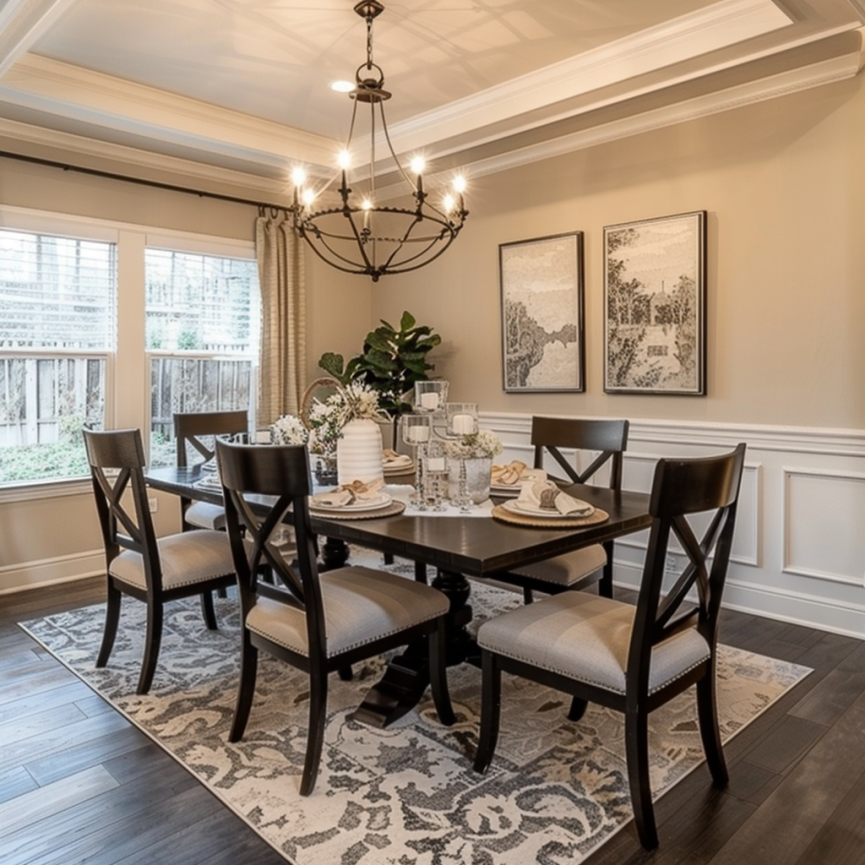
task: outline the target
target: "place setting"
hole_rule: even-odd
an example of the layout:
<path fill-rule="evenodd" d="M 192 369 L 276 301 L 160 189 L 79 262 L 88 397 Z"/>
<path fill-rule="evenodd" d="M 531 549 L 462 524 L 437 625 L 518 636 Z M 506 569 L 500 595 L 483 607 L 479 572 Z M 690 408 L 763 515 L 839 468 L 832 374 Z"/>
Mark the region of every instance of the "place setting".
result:
<path fill-rule="evenodd" d="M 317 493 L 309 497 L 309 506 L 312 513 L 334 519 L 370 519 L 401 514 L 405 509 L 405 503 L 398 500 L 384 490 L 384 482 L 381 479 L 369 482 L 357 480 L 339 486 L 331 490 Z"/>
<path fill-rule="evenodd" d="M 604 510 L 572 496 L 558 487 L 553 481 L 546 479 L 522 482 L 516 497 L 495 506 L 492 511 L 492 516 L 504 522 L 527 526 L 572 528 L 598 524 L 609 520 L 609 514 Z"/>
<path fill-rule="evenodd" d="M 547 474 L 544 469 L 532 468 L 520 460 L 513 460 L 504 466 L 493 465 L 491 471 L 491 478 L 490 489 L 492 494 L 498 497 L 515 497 L 519 495 L 524 482 L 529 481 L 533 482 L 546 480 Z"/>

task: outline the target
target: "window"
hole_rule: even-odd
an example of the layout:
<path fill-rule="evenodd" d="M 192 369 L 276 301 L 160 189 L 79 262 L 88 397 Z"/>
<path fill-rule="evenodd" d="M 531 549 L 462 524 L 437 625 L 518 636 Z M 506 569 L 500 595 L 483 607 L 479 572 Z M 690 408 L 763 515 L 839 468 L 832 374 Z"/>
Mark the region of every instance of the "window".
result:
<path fill-rule="evenodd" d="M 151 382 L 151 463 L 157 466 L 175 462 L 173 438 L 173 413 L 243 409 L 251 412 L 254 404 L 260 320 L 257 266 L 255 260 L 149 248 L 145 252 L 146 342 L 150 358 Z"/>
<path fill-rule="evenodd" d="M 101 428 L 105 425 L 106 381 L 116 342 L 116 244 L 102 241 L 0 229 L 0 485 L 82 477 L 89 474 L 81 434 L 82 427 Z"/>

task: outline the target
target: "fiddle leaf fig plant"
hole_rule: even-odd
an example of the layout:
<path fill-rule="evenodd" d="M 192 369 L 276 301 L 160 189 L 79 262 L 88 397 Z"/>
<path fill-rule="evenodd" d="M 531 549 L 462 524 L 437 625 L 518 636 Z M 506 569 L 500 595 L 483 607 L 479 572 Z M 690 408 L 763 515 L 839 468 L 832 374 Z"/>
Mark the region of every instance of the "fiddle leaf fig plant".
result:
<path fill-rule="evenodd" d="M 398 329 L 385 320 L 381 320 L 381 325 L 366 335 L 362 353 L 346 362 L 341 354 L 330 352 L 323 354 L 318 363 L 324 371 L 344 385 L 356 380 L 362 381 L 380 393 L 380 407 L 395 415 L 410 410 L 411 405 L 403 398 L 413 390 L 415 382 L 427 380 L 429 371 L 435 367 L 427 361 L 427 353 L 441 342 L 441 337 L 429 326 L 417 324 L 416 319 L 407 310 L 402 315 Z"/>

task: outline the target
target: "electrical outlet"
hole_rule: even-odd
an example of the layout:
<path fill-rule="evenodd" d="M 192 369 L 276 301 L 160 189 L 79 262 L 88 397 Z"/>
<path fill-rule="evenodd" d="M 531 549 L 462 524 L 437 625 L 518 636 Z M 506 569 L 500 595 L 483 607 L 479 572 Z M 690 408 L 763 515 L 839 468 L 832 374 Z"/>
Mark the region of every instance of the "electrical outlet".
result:
<path fill-rule="evenodd" d="M 152 498 L 148 498 L 148 502 L 149 508 L 150 513 L 156 513 L 158 510 L 158 498 L 154 497 L 150 497 Z"/>

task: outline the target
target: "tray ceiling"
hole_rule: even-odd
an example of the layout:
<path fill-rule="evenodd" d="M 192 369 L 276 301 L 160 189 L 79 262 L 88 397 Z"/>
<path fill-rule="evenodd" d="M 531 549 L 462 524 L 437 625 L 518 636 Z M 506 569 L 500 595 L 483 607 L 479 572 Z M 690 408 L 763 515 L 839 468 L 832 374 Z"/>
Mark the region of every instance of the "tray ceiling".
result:
<path fill-rule="evenodd" d="M 394 96 L 386 105 L 391 137 L 398 153 L 422 151 L 439 171 L 458 164 L 479 175 L 636 132 L 855 75 L 861 67 L 860 34 L 865 8 L 860 0 L 429 0 L 390 3 L 375 25 L 375 57 Z M 365 24 L 352 10 L 353 0 L 0 0 L 0 150 L 34 156 L 160 172 L 251 191 L 282 194 L 290 166 L 299 160 L 324 174 L 348 129 L 350 100 L 328 88 L 335 79 L 353 79 L 356 68 L 365 61 Z"/>

